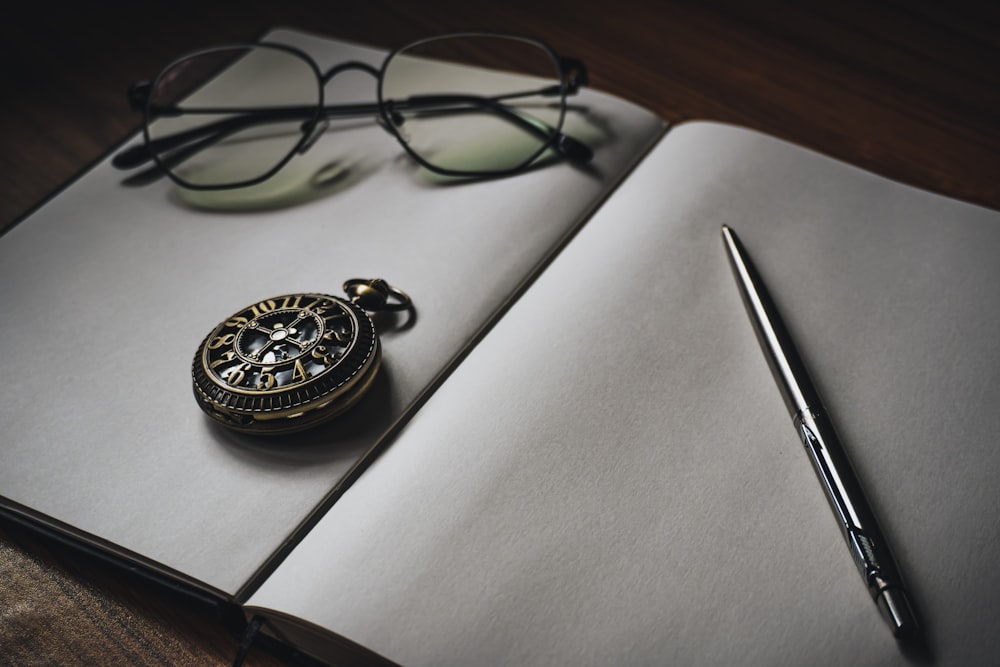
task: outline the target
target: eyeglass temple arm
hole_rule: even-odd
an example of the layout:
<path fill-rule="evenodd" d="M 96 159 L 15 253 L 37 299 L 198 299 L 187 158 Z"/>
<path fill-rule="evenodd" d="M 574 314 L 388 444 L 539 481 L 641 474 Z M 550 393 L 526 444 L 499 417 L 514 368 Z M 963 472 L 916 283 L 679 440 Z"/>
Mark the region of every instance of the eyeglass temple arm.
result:
<path fill-rule="evenodd" d="M 148 81 L 140 81 L 130 85 L 128 89 L 127 95 L 130 109 L 133 111 L 142 112 L 147 104 L 152 86 L 152 82 Z"/>
<path fill-rule="evenodd" d="M 578 59 L 565 57 L 559 57 L 560 66 L 564 79 L 564 89 L 566 94 L 576 94 L 580 88 L 589 84 L 589 77 L 584 63 Z"/>
<path fill-rule="evenodd" d="M 240 115 L 232 116 L 130 147 L 116 154 L 112 160 L 113 166 L 120 169 L 131 169 L 153 160 L 153 155 L 202 138 L 170 161 L 177 163 L 242 128 L 253 125 L 285 120 L 308 119 L 316 110 L 311 106 L 264 109 L 243 110 Z M 561 64 L 569 76 L 565 83 L 540 90 L 509 94 L 492 98 L 477 96 L 421 96 L 408 98 L 404 103 L 408 106 L 436 106 L 459 103 L 488 107 L 518 126 L 548 141 L 555 137 L 554 145 L 566 158 L 579 163 L 588 162 L 593 154 L 590 148 L 577 140 L 548 126 L 540 121 L 527 119 L 500 102 L 502 100 L 535 95 L 575 94 L 587 80 L 585 68 L 581 62 L 570 59 L 562 59 Z M 128 96 L 132 110 L 144 111 L 154 116 L 177 116 L 187 113 L 232 113 L 233 109 L 211 108 L 148 107 L 148 98 L 151 88 L 151 82 L 143 81 L 130 86 Z M 323 108 L 324 117 L 366 115 L 379 112 L 378 104 L 331 105 Z M 336 68 L 331 75 L 342 69 Z"/>
<path fill-rule="evenodd" d="M 210 141 L 198 141 L 194 150 L 186 150 L 182 153 L 187 157 L 242 128 L 253 125 L 288 120 L 309 119 L 317 113 L 314 106 L 287 107 L 251 109 L 241 109 L 239 115 L 232 115 L 207 124 L 154 139 L 126 149 L 115 155 L 112 160 L 113 166 L 120 169 L 131 169 L 153 160 L 154 154 L 206 137 Z M 232 114 L 235 110 L 224 108 L 182 108 L 174 106 L 149 106 L 149 99 L 152 89 L 151 81 L 143 81 L 130 85 L 128 92 L 129 105 L 132 110 L 146 113 L 151 116 L 179 116 L 185 113 L 205 113 Z M 376 104 L 353 104 L 325 108 L 326 115 L 361 116 L 376 113 L 378 109 Z M 337 71 L 358 65 L 354 63 L 344 63 Z M 313 127 L 303 127 L 303 132 L 307 134 Z"/>
<path fill-rule="evenodd" d="M 230 128 L 226 130 L 220 130 L 213 134 L 184 145 L 169 153 L 159 154 L 159 164 L 154 166 L 151 171 L 143 172 L 136 175 L 140 179 L 151 173 L 162 173 L 160 168 L 169 169 L 179 164 L 215 143 L 222 140 L 240 128 Z M 152 160 L 151 154 L 147 153 L 147 157 L 133 166 Z M 143 145 L 136 148 L 145 148 Z"/>
<path fill-rule="evenodd" d="M 456 105 L 468 105 L 488 108 L 513 124 L 545 141 L 549 141 L 558 152 L 572 162 L 579 164 L 588 163 L 593 157 L 593 151 L 582 142 L 552 127 L 543 121 L 522 115 L 501 101 L 521 97 L 562 93 L 563 89 L 559 86 L 535 91 L 529 91 L 492 97 L 453 95 L 429 95 L 413 96 L 400 101 L 387 103 L 389 116 L 397 126 L 402 124 L 403 119 L 398 112 L 407 110 L 443 113 L 464 113 L 467 108 L 441 108 Z"/>
<path fill-rule="evenodd" d="M 202 138 L 212 138 L 218 140 L 237 131 L 254 125 L 291 120 L 304 120 L 307 124 L 316 111 L 315 106 L 303 106 L 266 109 L 241 110 L 239 115 L 231 116 L 129 147 L 115 155 L 112 160 L 113 166 L 120 169 L 134 168 L 153 159 L 153 155 Z M 324 116 L 364 116 L 378 112 L 377 104 L 353 104 L 325 108 Z M 177 107 L 154 107 L 149 110 L 156 116 L 179 116 L 185 113 L 233 113 L 232 109 L 202 107 L 181 109 Z M 198 141 L 199 148 L 205 148 L 213 142 Z M 303 133 L 307 134 L 313 128 L 304 126 Z"/>

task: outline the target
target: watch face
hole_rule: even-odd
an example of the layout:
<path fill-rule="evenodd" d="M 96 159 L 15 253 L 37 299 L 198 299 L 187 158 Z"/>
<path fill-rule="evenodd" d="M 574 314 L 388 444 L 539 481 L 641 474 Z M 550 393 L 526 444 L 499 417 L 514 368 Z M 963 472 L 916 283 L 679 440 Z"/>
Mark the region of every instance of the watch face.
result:
<path fill-rule="evenodd" d="M 335 416 L 353 405 L 371 385 L 380 361 L 380 347 L 371 319 L 361 308 L 346 300 L 323 294 L 291 294 L 262 301 L 239 311 L 218 325 L 203 341 L 195 357 L 193 367 L 194 394 L 205 412 L 226 426 L 249 433 L 286 433 L 311 427 Z"/>

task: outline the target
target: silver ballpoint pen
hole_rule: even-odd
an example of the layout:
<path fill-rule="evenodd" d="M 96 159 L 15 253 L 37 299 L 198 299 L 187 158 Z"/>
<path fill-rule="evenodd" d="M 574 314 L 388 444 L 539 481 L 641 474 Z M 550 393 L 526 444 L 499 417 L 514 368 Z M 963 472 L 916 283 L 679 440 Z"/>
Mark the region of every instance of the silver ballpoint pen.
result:
<path fill-rule="evenodd" d="M 917 633 L 917 622 L 888 546 L 802 362 L 772 302 L 736 234 L 724 224 L 722 236 L 741 294 L 759 341 L 794 424 L 840 526 L 844 539 L 873 600 L 895 636 L 900 638 Z"/>

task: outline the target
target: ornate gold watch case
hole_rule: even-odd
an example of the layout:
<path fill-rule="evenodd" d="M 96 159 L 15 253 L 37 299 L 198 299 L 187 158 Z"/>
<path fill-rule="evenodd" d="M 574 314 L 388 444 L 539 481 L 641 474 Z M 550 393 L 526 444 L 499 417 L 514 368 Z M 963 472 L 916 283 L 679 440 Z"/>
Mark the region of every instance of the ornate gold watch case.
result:
<path fill-rule="evenodd" d="M 369 311 L 410 309 L 410 297 L 381 280 L 353 280 L 343 284 L 350 300 L 325 294 L 297 293 L 270 298 L 241 309 L 216 326 L 203 340 L 194 358 L 192 370 L 194 396 L 204 412 L 226 427 L 251 434 L 278 434 L 299 431 L 328 421 L 353 406 L 369 390 L 380 366 L 381 348 Z"/>

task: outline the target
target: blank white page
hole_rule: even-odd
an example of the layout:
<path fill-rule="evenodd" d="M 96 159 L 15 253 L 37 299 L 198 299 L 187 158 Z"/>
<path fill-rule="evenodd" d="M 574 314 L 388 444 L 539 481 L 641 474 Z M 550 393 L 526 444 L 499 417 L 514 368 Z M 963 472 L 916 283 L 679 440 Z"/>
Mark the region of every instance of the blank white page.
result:
<path fill-rule="evenodd" d="M 251 599 L 249 613 L 271 608 L 333 631 L 405 665 L 770 665 L 779 664 L 904 665 L 920 650 L 901 647 L 886 628 L 860 579 L 776 388 L 737 292 L 720 236 L 722 223 L 738 231 L 796 338 L 903 570 L 928 639 L 924 662 L 984 664 L 1000 653 L 997 636 L 1000 545 L 997 534 L 1000 412 L 1000 289 L 1000 214 L 908 188 L 759 134 L 707 122 L 675 127 L 379 458 Z"/>

